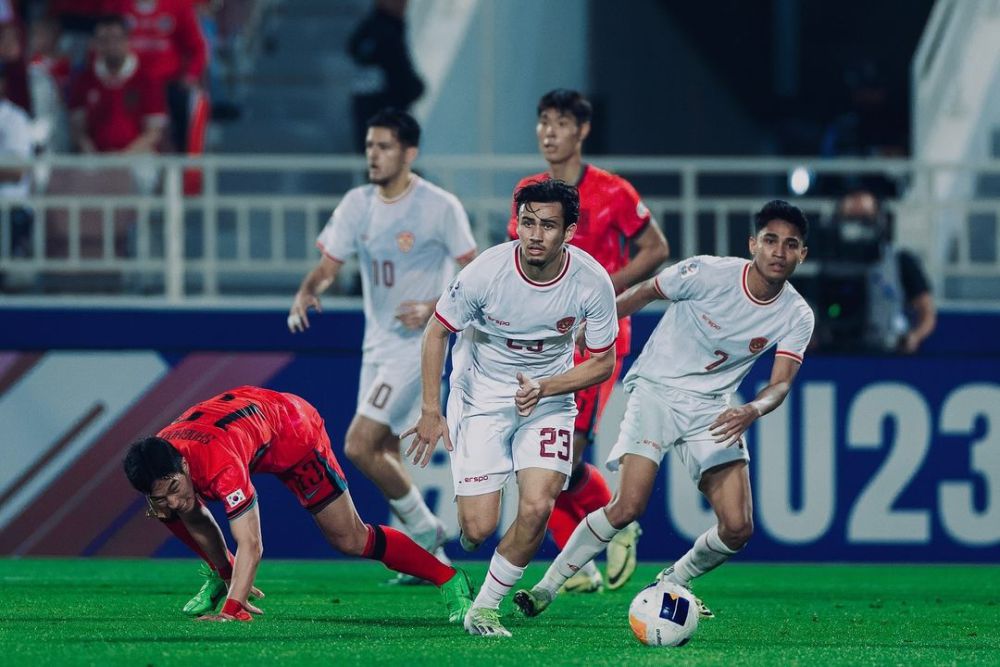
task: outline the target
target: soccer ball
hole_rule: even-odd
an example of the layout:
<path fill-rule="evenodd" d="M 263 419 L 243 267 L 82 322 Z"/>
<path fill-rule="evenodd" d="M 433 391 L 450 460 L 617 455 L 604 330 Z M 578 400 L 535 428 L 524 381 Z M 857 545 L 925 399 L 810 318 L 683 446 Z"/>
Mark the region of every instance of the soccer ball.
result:
<path fill-rule="evenodd" d="M 699 617 L 697 606 L 690 591 L 683 587 L 668 581 L 662 580 L 643 588 L 634 598 L 629 609 L 629 621 L 632 631 L 640 642 L 649 646 L 681 646 L 687 643 L 697 628 Z"/>

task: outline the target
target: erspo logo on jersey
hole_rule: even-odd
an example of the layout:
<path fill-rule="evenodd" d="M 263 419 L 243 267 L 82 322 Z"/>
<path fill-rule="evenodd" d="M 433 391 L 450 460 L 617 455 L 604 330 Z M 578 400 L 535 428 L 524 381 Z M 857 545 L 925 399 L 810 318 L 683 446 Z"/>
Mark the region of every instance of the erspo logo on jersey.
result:
<path fill-rule="evenodd" d="M 749 346 L 749 351 L 753 354 L 757 353 L 764 349 L 768 342 L 768 339 L 764 337 L 755 337 L 750 341 Z"/>
<path fill-rule="evenodd" d="M 636 215 L 640 218 L 644 218 L 650 215 L 650 212 L 647 206 L 640 200 L 636 205 Z"/>
<path fill-rule="evenodd" d="M 556 322 L 556 329 L 561 333 L 565 333 L 569 331 L 572 327 L 575 321 L 575 317 L 565 317 Z"/>
<path fill-rule="evenodd" d="M 399 233 L 396 238 L 399 249 L 404 253 L 408 253 L 413 248 L 415 241 L 415 237 L 413 233 L 408 231 L 404 231 Z"/>

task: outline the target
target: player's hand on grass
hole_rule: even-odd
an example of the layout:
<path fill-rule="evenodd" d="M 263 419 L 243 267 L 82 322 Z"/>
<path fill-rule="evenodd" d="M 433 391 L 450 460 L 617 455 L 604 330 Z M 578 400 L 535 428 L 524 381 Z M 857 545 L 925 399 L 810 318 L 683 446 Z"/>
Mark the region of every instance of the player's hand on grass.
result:
<path fill-rule="evenodd" d="M 443 438 L 447 450 L 452 452 L 453 446 L 451 442 L 445 417 L 438 412 L 426 412 L 422 411 L 421 416 L 416 425 L 408 430 L 400 436 L 401 440 L 413 435 L 413 440 L 405 453 L 406 457 L 411 459 L 416 466 L 425 467 L 429 462 L 438 441 Z"/>
<path fill-rule="evenodd" d="M 395 316 L 406 328 L 413 330 L 422 330 L 433 313 L 433 306 L 431 303 L 418 301 L 404 301 L 398 306 Z"/>
<path fill-rule="evenodd" d="M 207 614 L 197 618 L 198 621 L 221 622 L 237 621 L 244 622 L 252 621 L 251 608 L 257 609 L 257 613 L 263 613 L 258 609 L 248 603 L 242 603 L 229 597 L 225 602 L 221 611 L 217 614 Z"/>
<path fill-rule="evenodd" d="M 318 312 L 322 312 L 322 308 L 319 300 L 316 295 L 310 293 L 298 292 L 295 297 L 287 319 L 287 325 L 291 333 L 302 332 L 309 328 L 308 310 L 312 309 Z"/>
<path fill-rule="evenodd" d="M 753 404 L 746 404 L 724 410 L 710 426 L 710 431 L 716 443 L 724 443 L 724 446 L 728 447 L 739 442 L 741 436 L 754 421 L 762 415 Z"/>
<path fill-rule="evenodd" d="M 529 416 L 537 404 L 541 397 L 541 386 L 539 382 L 529 377 L 522 372 L 518 372 L 516 376 L 519 384 L 519 388 L 515 394 L 515 402 L 517 409 L 519 415 L 523 417 Z"/>

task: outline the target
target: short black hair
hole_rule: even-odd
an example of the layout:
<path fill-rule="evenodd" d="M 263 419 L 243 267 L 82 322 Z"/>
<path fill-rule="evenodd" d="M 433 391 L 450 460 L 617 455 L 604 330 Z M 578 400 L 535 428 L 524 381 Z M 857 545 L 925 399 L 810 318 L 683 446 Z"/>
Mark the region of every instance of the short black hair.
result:
<path fill-rule="evenodd" d="M 514 195 L 515 210 L 520 214 L 521 206 L 527 203 L 561 203 L 564 219 L 564 229 L 578 222 L 580 209 L 578 188 L 561 180 L 546 178 L 530 182 L 516 191 Z"/>
<path fill-rule="evenodd" d="M 123 462 L 124 471 L 129 481 L 136 490 L 146 495 L 150 494 L 153 485 L 156 481 L 183 471 L 182 464 L 183 459 L 179 451 L 166 440 L 155 436 L 145 438 L 131 444 Z"/>
<path fill-rule="evenodd" d="M 541 116 L 543 112 L 549 109 L 554 109 L 561 114 L 573 115 L 579 125 L 590 122 L 592 117 L 592 105 L 579 91 L 561 88 L 549 91 L 540 98 L 537 109 L 537 115 Z"/>
<path fill-rule="evenodd" d="M 780 219 L 796 227 L 804 242 L 808 237 L 809 222 L 802 210 L 786 201 L 776 199 L 766 203 L 754 216 L 754 225 L 755 233 L 759 233 L 771 220 Z"/>
<path fill-rule="evenodd" d="M 105 14 L 97 17 L 94 23 L 94 32 L 96 33 L 97 28 L 107 25 L 113 25 L 121 27 L 126 34 L 130 32 L 129 25 L 127 20 L 123 14 Z"/>
<path fill-rule="evenodd" d="M 389 128 L 395 132 L 397 138 L 404 147 L 419 147 L 421 129 L 414 117 L 405 111 L 391 107 L 387 107 L 380 110 L 367 121 L 366 128 L 379 127 Z"/>

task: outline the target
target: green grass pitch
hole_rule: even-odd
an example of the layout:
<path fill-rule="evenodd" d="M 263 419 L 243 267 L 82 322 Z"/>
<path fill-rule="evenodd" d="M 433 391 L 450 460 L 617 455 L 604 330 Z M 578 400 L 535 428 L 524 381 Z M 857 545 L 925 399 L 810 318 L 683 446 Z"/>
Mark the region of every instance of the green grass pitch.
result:
<path fill-rule="evenodd" d="M 624 590 L 596 595 L 563 595 L 538 619 L 523 619 L 508 603 L 501 609 L 513 639 L 487 639 L 468 636 L 457 626 L 447 625 L 438 592 L 430 587 L 395 587 L 384 585 L 390 573 L 379 564 L 357 561 L 263 561 L 257 581 L 268 597 L 260 603 L 267 615 L 251 623 L 201 624 L 182 616 L 179 608 L 199 587 L 196 561 L 0 560 L 0 662 L 4 665 L 215 665 L 231 667 L 266 664 L 487 666 L 680 664 L 689 665 L 1000 665 L 1000 566 L 761 565 L 732 563 L 700 580 L 695 591 L 715 610 L 718 618 L 702 622 L 689 645 L 677 649 L 647 648 L 631 637 L 626 610 L 633 595 L 656 574 L 656 566 L 642 566 Z M 485 562 L 465 564 L 477 586 L 485 572 Z M 544 569 L 539 564 L 530 568 L 522 583 L 535 583 Z"/>

